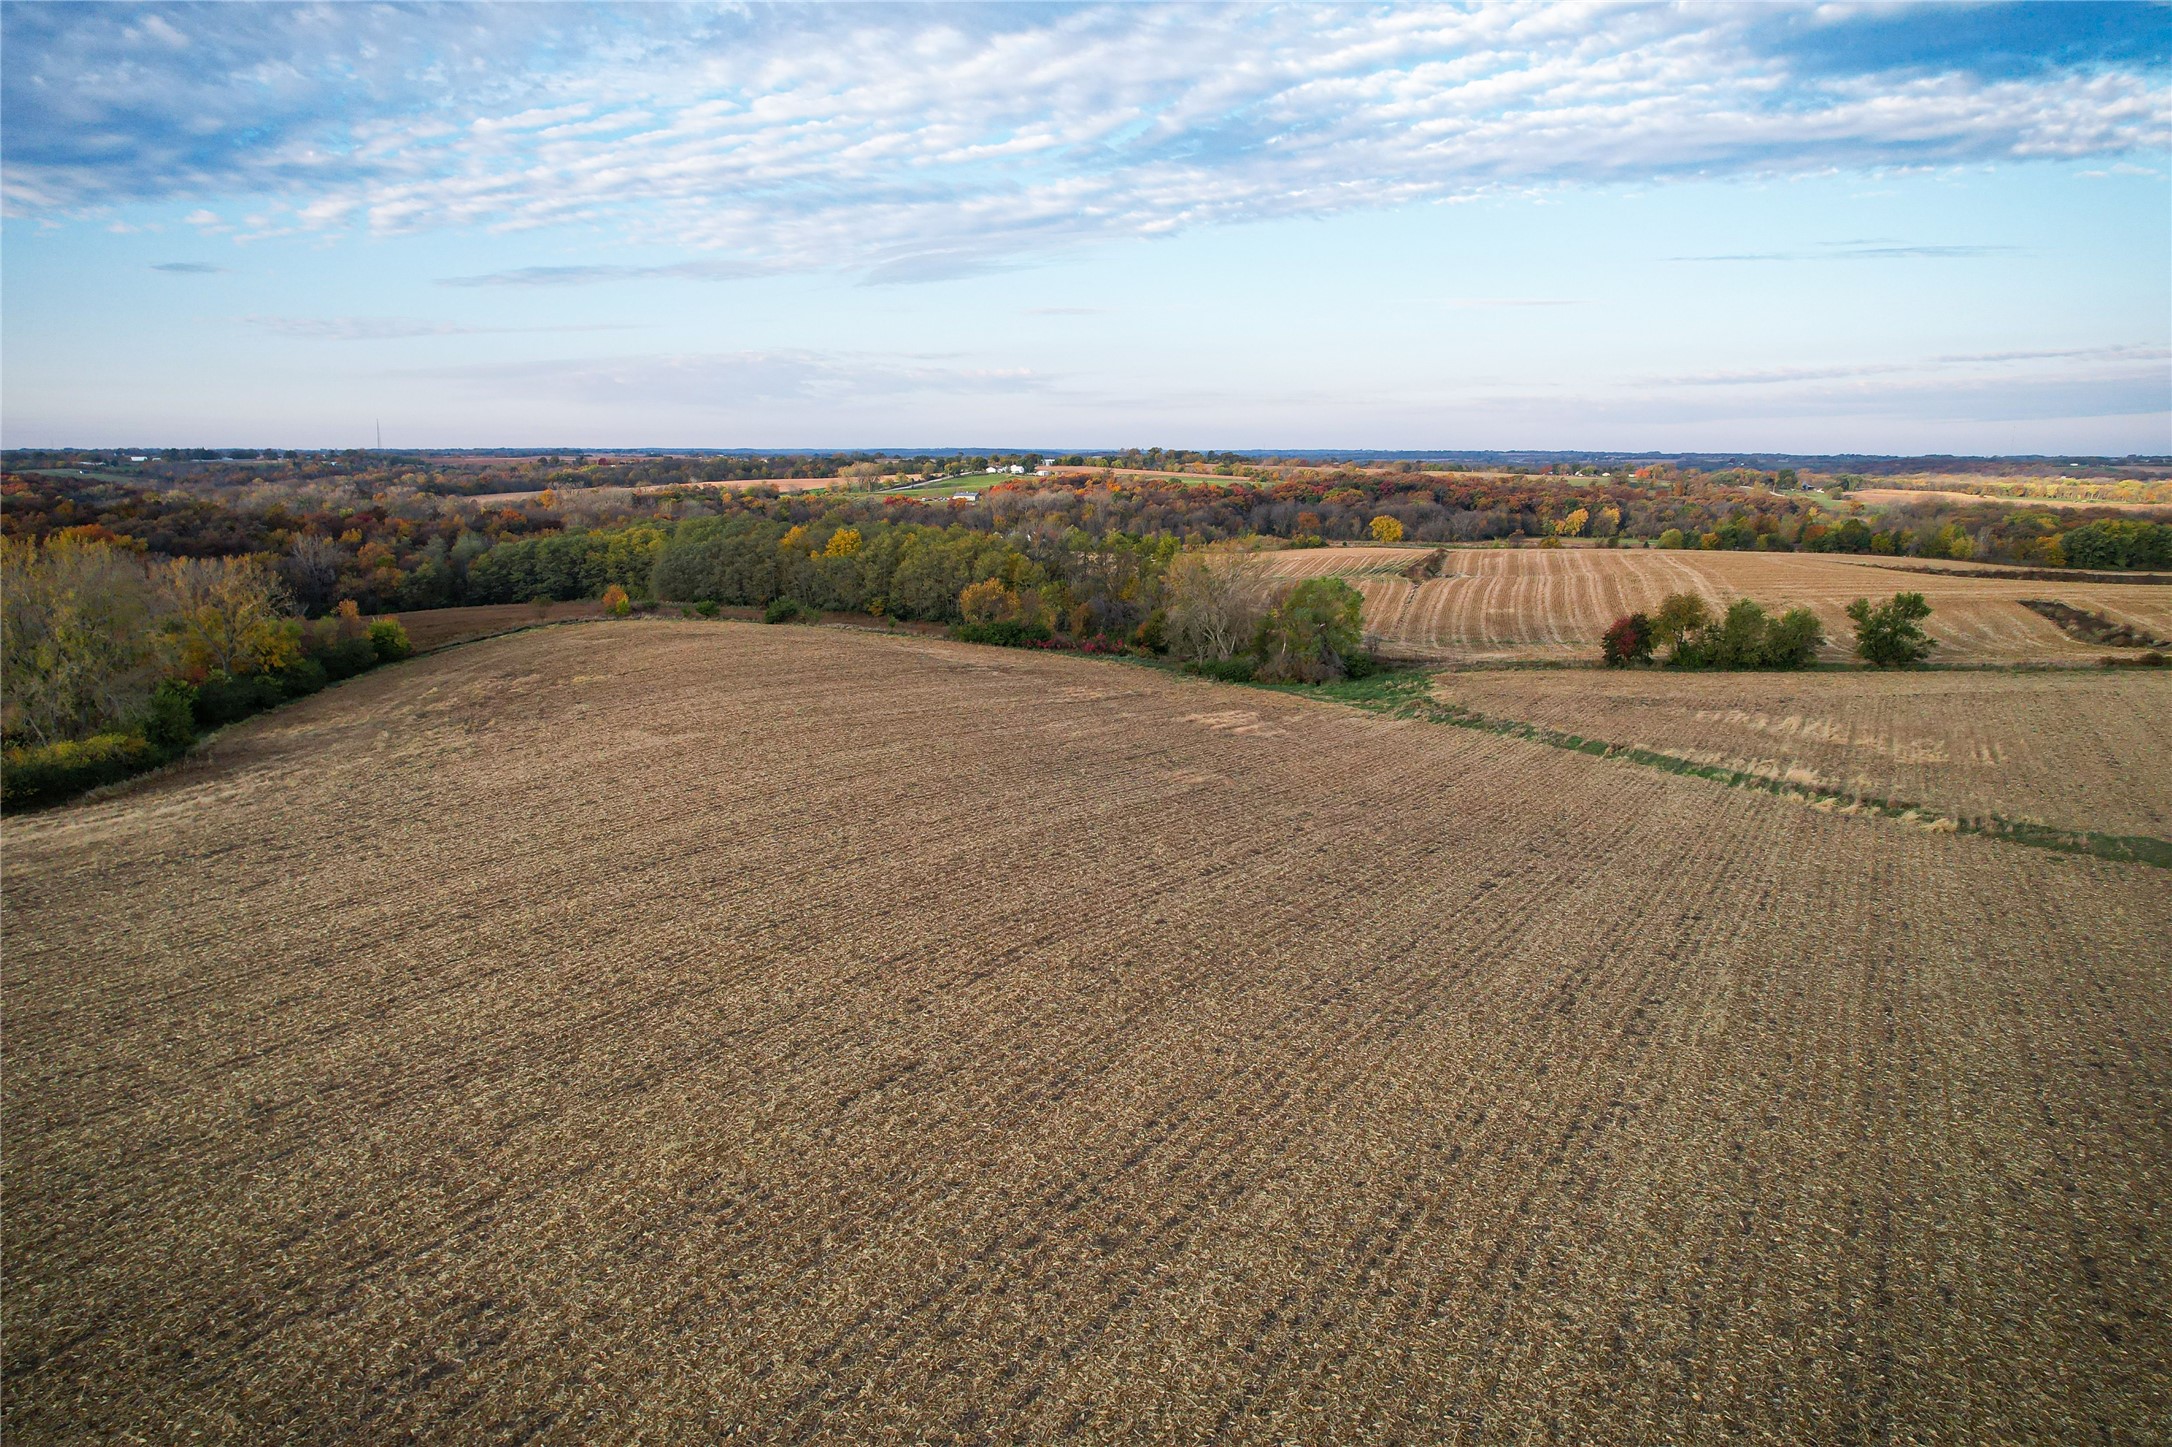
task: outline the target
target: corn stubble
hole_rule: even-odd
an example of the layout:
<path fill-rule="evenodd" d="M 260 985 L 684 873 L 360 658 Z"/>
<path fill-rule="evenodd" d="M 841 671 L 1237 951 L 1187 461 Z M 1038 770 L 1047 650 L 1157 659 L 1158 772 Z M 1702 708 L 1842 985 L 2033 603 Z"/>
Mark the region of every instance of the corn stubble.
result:
<path fill-rule="evenodd" d="M 817 630 L 644 622 L 555 629 L 484 642 L 371 675 L 222 736 L 209 760 L 123 795 L 7 824 L 7 1429 L 11 1440 L 1130 1442 L 2153 1440 L 2167 1418 L 2167 895 L 2160 871 L 1854 818 L 1527 743 L 1090 661 Z"/>
<path fill-rule="evenodd" d="M 1622 613 L 1652 609 L 1671 592 L 1695 592 L 1720 612 L 1735 598 L 1750 597 L 1777 610 L 1802 606 L 1818 614 L 1828 639 L 1827 659 L 1846 660 L 1853 634 L 1845 606 L 1856 597 L 1882 598 L 1902 590 L 1923 592 L 1934 610 L 1925 628 L 1938 645 L 1933 659 L 1942 664 L 2001 665 L 2020 663 L 2092 664 L 2106 649 L 2073 637 L 2022 604 L 2043 594 L 2155 637 L 2172 635 L 2172 585 L 2034 581 L 1948 562 L 1927 573 L 1913 560 L 1869 556 L 1642 549 L 1454 548 L 1445 553 L 1442 576 L 1416 582 L 1395 576 L 1386 559 L 1415 560 L 1418 551 L 1358 547 L 1299 550 L 1264 555 L 1261 566 L 1276 577 L 1347 575 L 1365 596 L 1365 630 L 1376 646 L 1395 657 L 1423 661 L 1582 661 L 1596 659 L 1602 630 Z"/>
<path fill-rule="evenodd" d="M 1487 717 L 1516 720 L 1665 752 L 1696 762 L 1846 795 L 1910 802 L 1961 817 L 1996 816 L 2068 829 L 2172 838 L 2172 672 L 2161 670 L 1834 670 L 1789 674 L 1637 669 L 1472 669 L 1437 674 L 1434 695 Z"/>

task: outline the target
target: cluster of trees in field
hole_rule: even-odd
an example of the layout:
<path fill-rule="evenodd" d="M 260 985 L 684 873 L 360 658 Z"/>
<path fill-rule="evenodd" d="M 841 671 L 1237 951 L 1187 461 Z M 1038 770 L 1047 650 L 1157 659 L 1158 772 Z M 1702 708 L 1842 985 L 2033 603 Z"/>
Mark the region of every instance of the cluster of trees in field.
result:
<path fill-rule="evenodd" d="M 1717 616 L 1700 594 L 1678 592 L 1665 598 L 1654 613 L 1635 612 L 1616 619 L 1601 636 L 1602 657 L 1610 667 L 1652 662 L 1657 654 L 1670 667 L 1728 669 L 1797 669 L 1809 666 L 1825 639 L 1816 613 L 1798 607 L 1775 617 L 1751 599 L 1738 599 Z"/>
<path fill-rule="evenodd" d="M 0 539 L 0 799 L 9 808 L 46 802 L 163 762 L 186 748 L 199 732 L 310 692 L 410 652 L 405 632 L 395 619 L 366 622 L 351 601 L 312 623 L 301 620 L 277 575 L 257 557 L 157 559 L 113 541 L 63 534 L 44 541 Z"/>
<path fill-rule="evenodd" d="M 1613 668 L 1661 661 L 1665 666 L 1695 669 L 1797 669 L 1809 667 L 1826 640 L 1821 623 L 1813 611 L 1797 607 L 1775 617 L 1754 600 L 1738 599 L 1717 615 L 1703 597 L 1692 592 L 1668 595 L 1653 613 L 1635 612 L 1616 618 L 1601 636 L 1601 658 Z M 1921 593 L 1901 592 L 1882 605 L 1858 598 L 1846 608 L 1855 632 L 1855 653 L 1875 666 L 1904 666 L 1923 661 L 1934 644 L 1920 626 L 1932 611 Z"/>

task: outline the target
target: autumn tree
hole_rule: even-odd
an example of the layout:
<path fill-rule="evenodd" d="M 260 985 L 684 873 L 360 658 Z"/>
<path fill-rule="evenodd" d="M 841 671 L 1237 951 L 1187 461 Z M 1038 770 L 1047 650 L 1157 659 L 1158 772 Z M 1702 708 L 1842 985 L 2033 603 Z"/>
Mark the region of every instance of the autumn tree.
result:
<path fill-rule="evenodd" d="M 183 671 L 197 676 L 220 673 L 236 676 L 275 670 L 293 662 L 300 654 L 300 629 L 291 617 L 291 599 L 275 574 L 256 557 L 175 560 L 165 565 L 160 579 L 170 607 L 166 627 L 176 642 Z"/>
<path fill-rule="evenodd" d="M 1653 649 L 1652 620 L 1644 613 L 1634 612 L 1616 618 L 1605 631 L 1601 639 L 1603 660 L 1607 666 L 1616 667 L 1651 662 Z"/>
<path fill-rule="evenodd" d="M 88 736 L 123 724 L 146 709 L 171 656 L 168 637 L 158 626 L 167 604 L 143 558 L 123 546 L 57 535 L 42 545 L 12 538 L 0 543 L 0 684 L 4 684 L 0 732 L 41 744 Z"/>
<path fill-rule="evenodd" d="M 967 624 L 977 626 L 1019 621 L 1022 609 L 1019 595 L 1001 580 L 992 578 L 966 586 L 959 595 L 960 614 Z"/>
<path fill-rule="evenodd" d="M 1247 554 L 1182 553 L 1168 564 L 1163 576 L 1164 634 L 1171 651 L 1184 658 L 1218 660 L 1228 659 L 1249 642 L 1264 608 L 1257 561 Z"/>
<path fill-rule="evenodd" d="M 1383 544 L 1400 542 L 1404 535 L 1403 525 L 1398 519 L 1387 515 L 1373 517 L 1370 524 L 1371 535 L 1375 541 Z"/>
<path fill-rule="evenodd" d="M 631 613 L 631 602 L 627 591 L 619 584 L 612 584 L 603 593 L 600 601 L 605 613 L 615 617 L 625 617 Z"/>

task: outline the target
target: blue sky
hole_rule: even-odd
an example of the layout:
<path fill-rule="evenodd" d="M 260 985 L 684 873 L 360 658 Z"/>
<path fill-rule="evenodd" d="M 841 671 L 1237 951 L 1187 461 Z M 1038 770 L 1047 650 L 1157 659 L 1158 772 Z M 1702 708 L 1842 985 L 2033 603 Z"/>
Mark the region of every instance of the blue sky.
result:
<path fill-rule="evenodd" d="M 4 243 L 0 263 L 0 441 L 10 444 L 367 445 L 380 418 L 388 445 L 754 446 L 992 445 L 2172 453 L 2172 10 L 2157 5 L 1893 6 L 403 6 L 338 4 L 4 6 Z"/>

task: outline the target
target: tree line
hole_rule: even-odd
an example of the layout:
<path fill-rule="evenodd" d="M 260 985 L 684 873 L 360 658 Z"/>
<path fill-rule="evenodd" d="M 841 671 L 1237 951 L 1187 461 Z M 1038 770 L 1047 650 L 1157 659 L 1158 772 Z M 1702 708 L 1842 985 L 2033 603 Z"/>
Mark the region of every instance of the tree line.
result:
<path fill-rule="evenodd" d="M 593 541 L 521 548 L 479 567 L 482 558 L 511 543 L 652 528 L 638 546 L 654 550 L 657 537 L 695 519 L 749 517 L 809 526 L 905 522 L 1035 538 L 1072 531 L 1173 540 L 1186 547 L 1257 538 L 1303 543 L 1396 536 L 1405 541 L 1859 552 L 1931 559 L 1967 558 L 2042 566 L 2129 569 L 2172 567 L 2172 525 L 2131 518 L 2002 506 L 1932 503 L 1860 516 L 1794 495 L 1678 477 L 1624 478 L 1317 470 L 1301 479 L 1101 480 L 1079 471 L 999 481 L 971 502 L 845 491 L 781 495 L 760 482 L 731 493 L 691 486 L 658 492 L 589 485 L 602 476 L 685 478 L 690 472 L 753 470 L 753 459 L 668 459 L 586 467 L 565 486 L 537 486 L 561 475 L 544 469 L 489 480 L 537 487 L 523 496 L 488 499 L 429 490 L 476 482 L 473 471 L 401 465 L 323 477 L 267 473 L 236 465 L 215 479 L 155 486 L 88 476 L 11 473 L 0 479 L 0 533 L 35 540 L 65 532 L 124 543 L 169 557 L 259 556 L 275 569 L 305 614 L 317 617 L 346 600 L 371 613 L 598 593 L 603 585 L 639 586 L 638 558 L 597 559 Z M 863 464 L 841 454 L 821 461 L 842 475 Z"/>
<path fill-rule="evenodd" d="M 314 622 L 301 620 L 275 572 L 256 557 L 156 559 L 116 542 L 63 534 L 44 541 L 0 539 L 0 803 L 11 809 L 48 802 L 165 762 L 187 748 L 198 734 L 409 654 L 403 627 L 391 618 L 366 621 L 350 601 Z"/>

